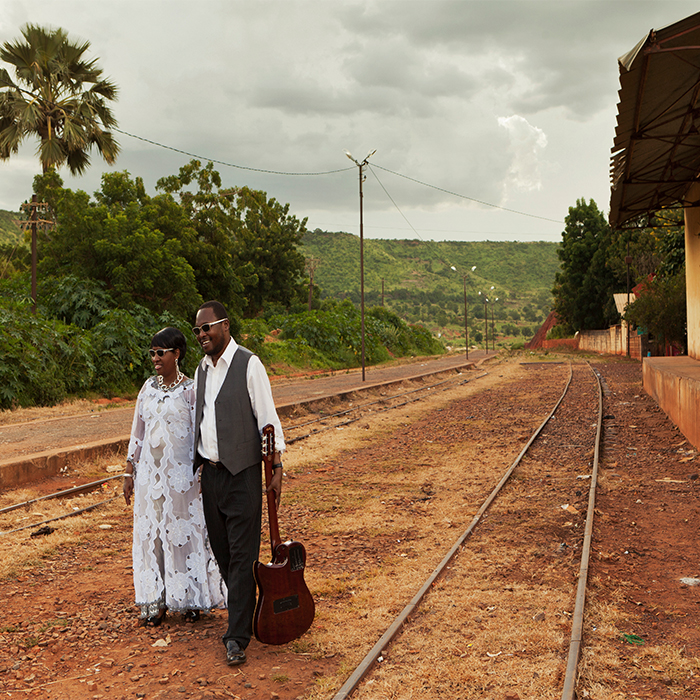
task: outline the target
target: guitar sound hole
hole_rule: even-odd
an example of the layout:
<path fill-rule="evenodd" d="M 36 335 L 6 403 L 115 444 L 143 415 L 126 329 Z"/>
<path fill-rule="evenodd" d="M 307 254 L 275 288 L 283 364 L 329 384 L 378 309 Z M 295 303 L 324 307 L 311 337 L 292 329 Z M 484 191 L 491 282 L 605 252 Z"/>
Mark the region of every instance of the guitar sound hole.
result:
<path fill-rule="evenodd" d="M 304 552 L 302 547 L 292 547 L 289 551 L 290 568 L 292 572 L 302 570 L 305 568 L 305 561 Z"/>
<path fill-rule="evenodd" d="M 278 599 L 273 602 L 273 610 L 275 614 L 283 613 L 284 612 L 299 608 L 299 599 L 297 594 L 283 598 Z"/>

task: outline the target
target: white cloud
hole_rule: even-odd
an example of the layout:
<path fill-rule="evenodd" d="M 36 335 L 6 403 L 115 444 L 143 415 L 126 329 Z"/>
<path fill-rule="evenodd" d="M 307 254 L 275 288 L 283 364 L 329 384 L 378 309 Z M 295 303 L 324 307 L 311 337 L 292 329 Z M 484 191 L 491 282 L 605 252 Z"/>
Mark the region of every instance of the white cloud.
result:
<path fill-rule="evenodd" d="M 507 177 L 507 182 L 511 183 L 520 190 L 539 190 L 542 186 L 540 167 L 540 154 L 547 145 L 547 137 L 543 130 L 530 124 L 523 116 L 513 115 L 509 117 L 498 117 L 498 124 L 506 130 L 509 136 L 512 155 L 512 160 Z"/>

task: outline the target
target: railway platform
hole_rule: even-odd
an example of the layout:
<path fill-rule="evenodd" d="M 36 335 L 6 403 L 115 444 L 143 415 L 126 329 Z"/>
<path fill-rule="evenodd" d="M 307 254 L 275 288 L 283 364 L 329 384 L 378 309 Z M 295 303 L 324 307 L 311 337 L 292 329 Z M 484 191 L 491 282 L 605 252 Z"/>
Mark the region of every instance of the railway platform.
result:
<path fill-rule="evenodd" d="M 17 423 L 0 426 L 0 443 L 2 450 L 0 461 L 0 490 L 41 480 L 56 475 L 72 460 L 85 460 L 122 449 L 128 444 L 133 414 L 133 403 L 127 407 L 104 409 L 76 415 Z M 366 367 L 364 382 L 361 369 L 346 370 L 320 375 L 272 380 L 272 392 L 279 413 L 282 417 L 301 405 L 310 405 L 333 397 L 350 395 L 356 392 L 413 380 L 436 374 L 473 368 L 497 354 L 492 351 L 472 350 L 468 361 L 464 354 L 435 357 L 417 358 L 413 361 L 392 366 Z"/>

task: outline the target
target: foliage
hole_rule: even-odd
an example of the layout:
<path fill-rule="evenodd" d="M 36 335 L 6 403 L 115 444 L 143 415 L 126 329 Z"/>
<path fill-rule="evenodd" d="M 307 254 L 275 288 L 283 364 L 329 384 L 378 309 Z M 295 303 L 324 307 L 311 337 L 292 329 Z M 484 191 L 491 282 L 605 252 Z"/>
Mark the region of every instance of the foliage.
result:
<path fill-rule="evenodd" d="M 78 393 L 89 387 L 94 376 L 94 366 L 91 361 L 89 341 L 74 328 L 60 322 L 34 317 L 25 309 L 19 307 L 14 309 L 0 308 L 0 345 L 3 349 L 3 359 L 0 363 L 0 407 L 9 408 L 13 406 L 48 405 L 61 401 L 70 393 Z"/>
<path fill-rule="evenodd" d="M 42 275 L 66 276 L 71 275 L 101 283 L 119 307 L 127 308 L 133 304 L 142 305 L 158 313 L 165 309 L 179 316 L 191 316 L 202 301 L 195 286 L 194 271 L 183 256 L 180 240 L 167 237 L 146 217 L 142 204 L 147 198 L 140 180 L 131 181 L 128 172 L 103 174 L 101 191 L 96 194 L 97 203 L 92 202 L 85 192 L 61 188 L 52 194 L 58 224 L 50 236 L 42 242 L 39 268 Z"/>
<path fill-rule="evenodd" d="M 684 217 L 682 209 L 668 209 L 656 213 L 655 220 L 660 222 L 663 227 L 657 231 L 657 249 L 661 261 L 656 271 L 659 276 L 664 277 L 676 276 L 681 273 L 685 265 L 685 234 Z"/>
<path fill-rule="evenodd" d="M 117 123 L 107 102 L 117 99 L 117 87 L 103 77 L 95 59 L 87 60 L 84 56 L 90 46 L 89 42 L 78 43 L 70 41 L 64 29 L 50 29 L 27 23 L 21 30 L 23 40 L 5 42 L 0 50 L 0 59 L 11 66 L 15 74 L 14 81 L 5 67 L 0 70 L 0 148 L 0 157 L 5 159 L 18 152 L 20 144 L 29 136 L 37 136 L 40 141 L 38 155 L 44 172 L 66 164 L 74 175 L 82 173 L 89 164 L 88 151 L 94 146 L 108 163 L 113 163 L 120 149 L 109 130 Z"/>
<path fill-rule="evenodd" d="M 143 307 L 134 307 L 128 311 L 115 308 L 95 307 L 86 328 L 47 317 L 40 313 L 32 316 L 26 303 L 10 302 L 0 307 L 0 347 L 4 348 L 0 367 L 0 409 L 16 406 L 47 405 L 56 403 L 71 395 L 84 395 L 89 392 L 111 395 L 134 391 L 154 371 L 147 352 L 151 337 L 163 326 L 176 326 L 185 333 L 189 348 L 182 369 L 189 377 L 194 374 L 201 352 L 186 324 L 165 313 L 155 317 Z M 74 281 L 66 286 L 73 289 L 73 296 L 80 298 L 79 285 Z M 78 303 L 76 317 L 84 316 L 84 306 Z"/>
<path fill-rule="evenodd" d="M 547 339 L 559 339 L 570 338 L 574 336 L 575 332 L 565 323 L 560 322 L 553 326 L 548 332 L 546 336 Z"/>
<path fill-rule="evenodd" d="M 683 269 L 677 274 L 670 276 L 657 276 L 651 281 L 644 281 L 638 297 L 630 306 L 625 316 L 625 320 L 646 330 L 662 343 L 675 343 L 686 346 L 687 320 L 685 278 L 685 273 Z"/>
<path fill-rule="evenodd" d="M 53 318 L 84 329 L 88 329 L 93 327 L 102 320 L 107 313 L 115 308 L 115 303 L 104 289 L 104 284 L 94 280 L 83 280 L 71 274 L 60 278 L 49 277 L 41 280 L 37 293 L 39 311 L 48 318 Z"/>
<path fill-rule="evenodd" d="M 304 300 L 307 288 L 303 278 L 305 263 L 304 256 L 297 250 L 305 230 L 306 218 L 301 221 L 289 213 L 289 203 L 283 206 L 273 198 L 268 199 L 266 193 L 243 187 L 236 191 L 236 225 L 232 250 L 234 266 L 238 269 L 248 266 L 255 270 L 255 276 L 244 281 L 244 295 L 247 301 L 243 312 L 247 316 L 254 316 L 262 310 L 267 303 L 279 303 L 289 306 L 296 300 Z"/>
<path fill-rule="evenodd" d="M 232 252 L 233 224 L 235 217 L 234 190 L 221 190 L 221 177 L 210 162 L 204 168 L 197 159 L 180 168 L 178 174 L 162 178 L 157 183 L 156 188 L 165 193 L 163 197 L 157 197 L 150 203 L 153 210 L 151 221 L 157 221 L 162 231 L 178 217 L 182 217 L 193 233 L 183 242 L 185 255 L 195 272 L 195 279 L 198 292 L 204 300 L 217 299 L 223 303 L 231 315 L 240 315 L 244 306 L 243 295 L 243 284 L 254 278 L 255 273 L 251 265 L 238 269 L 234 267 Z M 166 236 L 182 238 L 181 225 L 166 231 Z M 179 213 L 175 216 L 169 203 L 176 204 L 175 195 L 179 201 Z M 194 192 L 189 189 L 193 184 L 198 189 Z"/>
<path fill-rule="evenodd" d="M 594 200 L 578 199 L 575 207 L 570 207 L 565 223 L 561 247 L 557 250 L 561 263 L 561 271 L 555 275 L 554 298 L 554 308 L 562 322 L 577 330 L 605 328 L 618 320 L 612 293 L 619 290 L 621 282 L 608 265 L 608 259 L 612 243 L 612 231 Z"/>
<path fill-rule="evenodd" d="M 365 305 L 382 305 L 411 323 L 421 322 L 436 332 L 446 326 L 464 328 L 464 277 L 465 273 L 470 325 L 475 317 L 483 317 L 483 306 L 477 293 L 495 287 L 493 296 L 501 297 L 497 311 L 520 324 L 523 305 L 530 304 L 536 317 L 543 318 L 549 313 L 552 299 L 550 290 L 559 264 L 557 256 L 558 243 L 540 242 L 529 243 L 509 242 L 441 242 L 410 240 L 364 240 L 365 275 Z M 349 299 L 360 305 L 359 237 L 346 233 L 331 233 L 318 229 L 304 233 L 302 251 L 308 260 L 314 260 L 314 283 L 320 286 L 324 298 Z"/>
<path fill-rule="evenodd" d="M 0 210 L 0 244 L 13 246 L 24 241 L 24 235 L 17 223 L 18 215 L 12 212 Z"/>
<path fill-rule="evenodd" d="M 335 302 L 325 304 L 323 309 L 308 311 L 275 319 L 284 339 L 298 339 L 330 358 L 347 366 L 361 365 L 362 345 L 361 319 L 359 310 L 348 300 L 339 303 Z M 440 344 L 423 326 L 410 326 L 397 316 L 383 308 L 369 309 L 365 316 L 365 363 L 374 364 L 389 359 L 390 355 L 429 354 L 444 352 Z"/>

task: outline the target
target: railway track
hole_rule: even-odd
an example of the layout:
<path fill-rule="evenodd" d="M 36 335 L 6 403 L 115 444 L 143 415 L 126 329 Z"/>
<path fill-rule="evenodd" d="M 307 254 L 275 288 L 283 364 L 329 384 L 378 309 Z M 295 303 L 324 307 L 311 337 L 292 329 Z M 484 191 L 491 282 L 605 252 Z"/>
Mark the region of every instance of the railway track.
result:
<path fill-rule="evenodd" d="M 489 434 L 494 446 L 484 440 L 471 458 L 461 462 L 461 453 L 455 453 L 450 469 L 470 482 L 462 504 L 469 527 L 456 538 L 453 524 L 437 528 L 431 540 L 421 535 L 412 540 L 410 529 L 385 552 L 400 576 L 403 567 L 419 570 L 420 548 L 433 547 L 431 574 L 397 605 L 400 596 L 395 590 L 390 608 L 397 614 L 381 633 L 364 635 L 362 657 L 349 676 L 333 698 L 422 697 L 554 697 L 573 698 L 576 663 L 568 660 L 578 658 L 583 618 L 574 606 L 577 585 L 586 577 L 580 566 L 588 523 L 584 513 L 592 508 L 589 493 L 601 410 L 595 378 L 588 367 L 578 364 L 547 379 L 560 387 L 553 391 L 533 370 L 533 386 L 514 396 L 491 389 L 472 395 L 457 412 L 429 424 L 407 427 L 407 435 L 424 437 L 423 459 L 434 467 L 442 464 L 444 458 L 427 454 L 453 439 L 456 430 L 468 442 Z M 395 408 L 400 409 L 445 390 L 452 397 L 463 382 L 487 376 L 458 376 L 407 392 L 398 392 L 355 403 L 348 409 L 284 421 L 289 441 L 321 439 L 320 433 L 347 426 Z M 388 484 L 380 498 L 387 499 L 387 531 L 398 523 L 398 511 L 405 503 L 416 523 L 437 500 L 432 491 L 445 490 L 436 483 L 431 487 L 424 482 L 425 507 L 405 499 Z M 336 556 L 332 568 L 318 559 L 319 542 L 308 541 L 312 591 L 345 564 Z M 525 432 L 539 406 L 529 411 L 527 403 L 545 386 L 550 407 L 558 406 L 534 435 Z M 506 470 L 497 477 L 485 467 L 486 454 L 518 455 L 503 459 Z M 571 373 L 570 386 L 562 393 L 565 371 Z M 499 448 L 497 435 L 504 429 L 505 441 Z M 357 557 L 350 553 L 351 571 L 357 566 Z M 373 486 L 364 480 L 362 490 L 371 491 Z M 372 616 L 370 604 L 361 615 Z M 337 594 L 345 600 L 355 592 Z M 509 694 L 499 693 L 503 686 L 511 689 Z M 348 569 L 339 577 L 348 581 Z M 459 519 L 448 513 L 455 525 Z M 343 487 L 351 476 L 343 476 Z"/>
<path fill-rule="evenodd" d="M 542 654 L 541 663 L 527 664 L 541 670 L 526 674 L 516 663 L 504 664 L 504 674 L 513 674 L 512 692 L 506 698 L 532 697 L 543 691 L 521 685 L 540 686 L 529 681 L 550 674 L 552 683 L 546 696 L 574 700 L 578 661 L 582 643 L 586 588 L 595 506 L 595 496 L 602 429 L 603 395 L 599 377 L 591 370 L 586 370 L 588 381 L 595 384 L 595 395 L 588 397 L 587 405 L 581 406 L 582 385 L 587 381 L 578 367 L 575 390 L 570 392 L 575 370 L 571 366 L 569 380 L 551 412 L 537 428 L 481 505 L 469 525 L 446 552 L 442 560 L 352 672 L 332 700 L 344 700 L 350 697 L 373 698 L 381 687 L 382 697 L 401 697 L 400 689 L 404 682 L 404 663 L 398 662 L 394 671 L 386 661 L 395 656 L 400 659 L 420 645 L 421 630 L 425 632 L 421 606 L 447 611 L 448 619 L 430 621 L 433 628 L 450 629 L 449 615 L 455 601 L 465 597 L 465 578 L 459 573 L 470 546 L 484 547 L 472 537 L 488 511 L 498 540 L 509 529 L 509 539 L 521 540 L 529 550 L 551 545 L 550 535 L 532 537 L 531 519 L 523 516 L 532 511 L 533 499 L 548 516 L 542 521 L 554 521 L 557 509 L 571 515 L 572 519 L 563 524 L 573 532 L 562 532 L 557 548 L 560 557 L 579 561 L 578 573 L 571 583 L 571 591 L 558 590 L 562 609 L 555 613 L 570 631 L 567 644 Z M 494 634 L 493 651 L 485 651 L 492 667 L 485 675 L 496 674 L 497 664 L 519 655 L 527 657 L 527 643 L 512 651 L 513 632 L 526 640 L 533 623 L 546 623 L 547 613 L 537 610 L 525 619 L 516 613 L 508 623 L 510 635 Z M 554 464 L 552 458 L 568 448 L 590 456 L 588 470 L 572 469 L 573 464 Z M 474 683 L 460 683 L 456 673 L 448 683 L 455 697 L 472 697 Z M 503 578 L 495 574 L 500 565 L 487 559 L 484 571 L 470 572 L 470 579 L 493 580 Z M 494 605 L 480 605 L 487 613 L 473 617 L 480 627 L 486 616 L 493 617 L 500 604 L 494 600 Z M 521 559 L 517 567 L 509 566 L 515 582 L 527 571 L 527 563 Z M 459 660 L 471 656 L 472 641 L 457 647 Z M 547 586 L 552 574 L 543 566 L 541 585 Z M 581 509 L 584 483 L 588 484 L 587 509 Z M 562 504 L 562 498 L 552 498 L 552 492 L 574 496 Z M 539 578 L 536 568 L 529 577 L 528 588 Z M 434 697 L 425 685 L 421 697 Z M 488 698 L 489 684 L 483 683 L 481 689 Z M 572 435 L 577 435 L 575 446 L 570 443 Z M 520 483 L 512 486 L 515 473 Z M 579 423 L 578 429 L 572 431 L 572 423 Z M 562 672 L 561 658 L 567 658 Z M 582 463 L 573 459 L 577 468 Z M 504 590 L 514 592 L 514 586 Z"/>
<path fill-rule="evenodd" d="M 350 403 L 349 407 L 339 411 L 308 414 L 302 419 L 286 420 L 282 422 L 287 444 L 292 444 L 326 431 L 345 427 L 363 418 L 399 408 L 425 399 L 432 393 L 468 383 L 486 375 L 486 372 L 481 372 L 472 377 L 466 377 L 461 373 L 439 380 L 433 380 L 428 383 L 413 389 L 396 391 L 382 390 L 380 396 Z M 41 501 L 53 499 L 63 499 L 104 489 L 109 483 L 119 479 L 121 475 L 113 475 L 48 494 L 27 499 L 0 508 L 0 518 L 7 513 L 34 505 Z M 114 500 L 114 497 L 78 508 L 74 506 L 71 511 L 37 522 L 7 529 L 0 528 L 0 536 L 43 526 L 50 523 L 91 511 Z"/>

